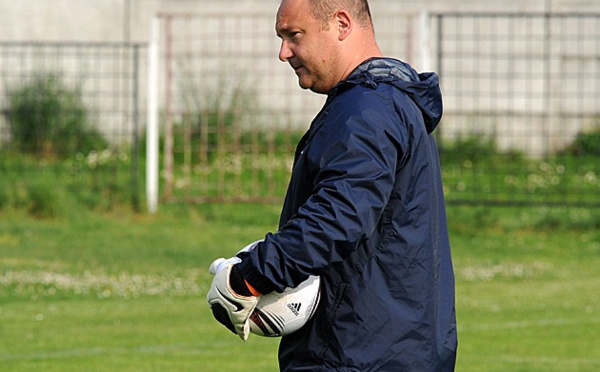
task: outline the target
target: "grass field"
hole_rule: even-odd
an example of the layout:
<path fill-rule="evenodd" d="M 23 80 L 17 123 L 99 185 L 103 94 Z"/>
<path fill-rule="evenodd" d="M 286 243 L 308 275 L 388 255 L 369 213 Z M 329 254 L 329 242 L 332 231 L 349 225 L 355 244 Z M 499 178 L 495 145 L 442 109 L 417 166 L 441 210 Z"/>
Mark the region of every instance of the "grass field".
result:
<path fill-rule="evenodd" d="M 245 344 L 213 320 L 205 303 L 210 277 L 206 269 L 214 258 L 233 254 L 246 243 L 275 228 L 279 211 L 278 205 L 214 205 L 197 206 L 162 206 L 159 215 L 152 216 L 115 211 L 103 214 L 85 211 L 71 212 L 56 218 L 37 219 L 20 210 L 10 209 L 0 213 L 0 370 L 7 371 L 277 371 L 277 340 L 253 337 Z M 448 211 L 457 280 L 457 305 L 459 328 L 459 353 L 456 371 L 599 371 L 600 363 L 600 213 L 597 209 L 450 207 Z"/>

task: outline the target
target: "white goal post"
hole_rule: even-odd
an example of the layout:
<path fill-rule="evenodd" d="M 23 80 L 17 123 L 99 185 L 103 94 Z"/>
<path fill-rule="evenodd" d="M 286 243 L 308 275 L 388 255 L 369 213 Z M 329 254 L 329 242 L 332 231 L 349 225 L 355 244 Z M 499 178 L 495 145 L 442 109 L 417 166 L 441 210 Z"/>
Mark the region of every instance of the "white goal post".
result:
<path fill-rule="evenodd" d="M 148 211 L 152 214 L 156 213 L 158 208 L 159 186 L 159 122 L 158 118 L 159 114 L 158 108 L 159 86 L 159 53 L 160 31 L 160 21 L 158 17 L 153 17 L 151 24 L 151 28 L 150 39 L 148 47 L 148 85 L 147 108 L 147 124 L 146 147 L 147 152 L 146 167 L 146 182 L 147 204 Z"/>

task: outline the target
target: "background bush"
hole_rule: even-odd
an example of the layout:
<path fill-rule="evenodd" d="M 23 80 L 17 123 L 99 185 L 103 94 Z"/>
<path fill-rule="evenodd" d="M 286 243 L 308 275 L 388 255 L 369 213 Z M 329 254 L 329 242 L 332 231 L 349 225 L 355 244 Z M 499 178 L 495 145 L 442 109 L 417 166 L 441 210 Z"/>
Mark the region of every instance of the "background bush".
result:
<path fill-rule="evenodd" d="M 92 150 L 97 150 L 107 147 L 107 142 L 99 132 L 91 126 L 89 113 L 82 99 L 82 95 L 79 90 L 67 87 L 59 74 L 38 74 L 25 84 L 8 90 L 9 104 L 9 116 L 12 139 L 20 152 L 40 155 L 65 157 L 78 152 L 87 153 Z"/>
<path fill-rule="evenodd" d="M 600 156 L 600 129 L 585 133 L 583 132 L 579 133 L 567 150 L 567 154 L 578 156 Z"/>

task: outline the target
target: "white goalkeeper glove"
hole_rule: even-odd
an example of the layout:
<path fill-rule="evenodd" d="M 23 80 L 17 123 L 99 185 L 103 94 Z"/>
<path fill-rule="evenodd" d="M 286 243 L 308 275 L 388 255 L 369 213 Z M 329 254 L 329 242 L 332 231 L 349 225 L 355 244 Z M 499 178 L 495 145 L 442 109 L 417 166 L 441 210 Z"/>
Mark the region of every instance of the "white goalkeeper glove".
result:
<path fill-rule="evenodd" d="M 242 340 L 247 341 L 250 333 L 250 329 L 249 318 L 258 303 L 258 297 L 252 295 L 237 267 L 232 262 L 224 263 L 228 261 L 238 257 L 236 257 L 226 260 L 220 259 L 215 261 L 211 266 L 211 272 L 215 270 L 215 278 L 214 278 L 207 296 L 207 301 L 211 309 L 216 320 L 238 335 Z M 237 294 L 232 288 L 232 280 L 239 293 L 245 289 L 246 293 Z"/>
<path fill-rule="evenodd" d="M 240 258 L 236 256 L 235 256 L 228 259 L 223 258 L 219 258 L 212 262 L 209 268 L 209 272 L 214 275 L 215 275 L 219 272 L 224 268 L 230 265 L 234 265 L 241 262 Z"/>
<path fill-rule="evenodd" d="M 235 256 L 227 259 L 223 258 L 219 258 L 214 261 L 211 264 L 209 268 L 209 272 L 214 275 L 215 275 L 221 270 L 225 267 L 230 264 L 234 265 L 241 262 L 241 258 L 249 251 L 255 247 L 259 242 L 262 242 L 262 240 L 258 240 L 251 243 L 242 248 Z"/>

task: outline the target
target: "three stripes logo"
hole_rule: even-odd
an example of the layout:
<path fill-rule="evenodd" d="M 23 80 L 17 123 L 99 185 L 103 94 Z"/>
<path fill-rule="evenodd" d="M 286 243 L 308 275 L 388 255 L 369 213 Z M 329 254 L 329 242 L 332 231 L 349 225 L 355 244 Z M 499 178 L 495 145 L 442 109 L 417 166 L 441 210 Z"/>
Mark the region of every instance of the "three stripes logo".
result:
<path fill-rule="evenodd" d="M 299 316 L 299 314 L 301 307 L 301 303 L 290 303 L 286 306 L 296 315 L 294 316 Z"/>

